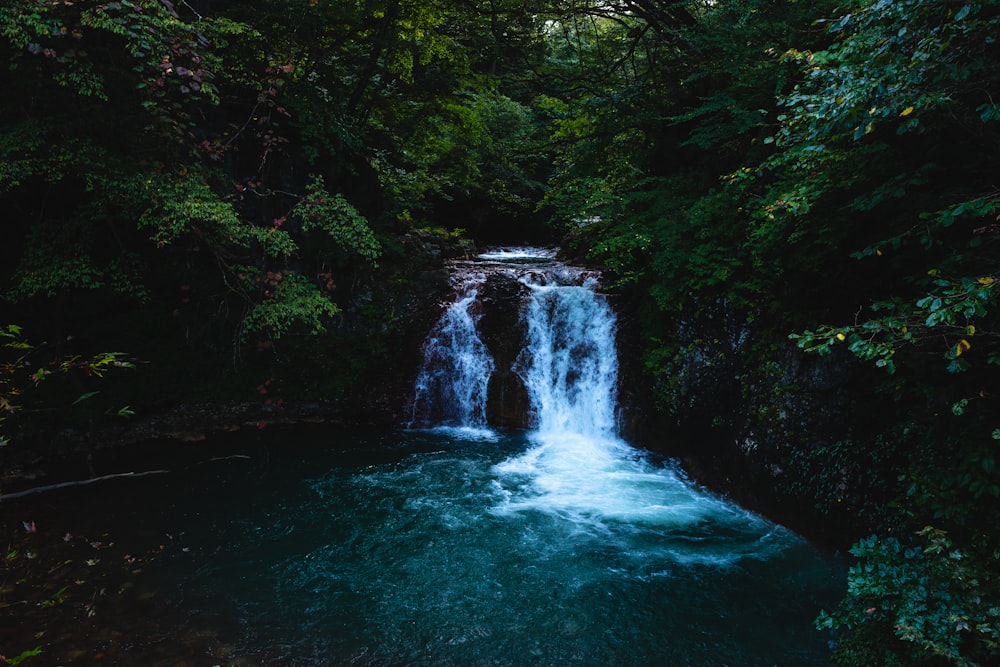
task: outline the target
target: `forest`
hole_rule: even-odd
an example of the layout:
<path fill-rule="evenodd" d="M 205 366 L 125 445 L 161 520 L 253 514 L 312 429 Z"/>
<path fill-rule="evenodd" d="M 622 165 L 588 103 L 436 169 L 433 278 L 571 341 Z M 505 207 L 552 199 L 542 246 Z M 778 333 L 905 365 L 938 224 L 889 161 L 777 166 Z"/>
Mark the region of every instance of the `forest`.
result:
<path fill-rule="evenodd" d="M 432 322 L 441 259 L 493 244 L 557 245 L 575 261 L 602 269 L 621 306 L 632 398 L 645 414 L 636 437 L 665 428 L 697 477 L 777 516 L 825 527 L 827 542 L 852 554 L 845 596 L 814 623 L 833 636 L 831 660 L 840 665 L 990 665 L 1000 660 L 1000 187 L 1000 4 L 992 0 L 488 0 L 126 0 L 6 0 L 0 14 L 0 208 L 5 239 L 0 245 L 0 461 L 6 470 L 25 458 L 52 456 L 54 432 L 88 432 L 184 404 L 329 402 L 363 421 L 397 396 L 414 369 L 400 366 Z"/>

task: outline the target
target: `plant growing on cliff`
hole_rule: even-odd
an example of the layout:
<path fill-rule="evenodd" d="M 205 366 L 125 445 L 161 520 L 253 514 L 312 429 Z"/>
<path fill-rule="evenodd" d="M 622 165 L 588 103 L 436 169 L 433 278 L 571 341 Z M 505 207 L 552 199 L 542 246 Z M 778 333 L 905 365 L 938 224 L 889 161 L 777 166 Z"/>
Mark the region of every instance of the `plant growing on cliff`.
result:
<path fill-rule="evenodd" d="M 8 658 L 2 655 L 0 657 L 6 664 L 12 666 L 12 667 L 23 664 L 27 659 L 40 655 L 42 651 L 41 647 L 36 647 L 33 649 L 28 649 L 15 656 Z"/>

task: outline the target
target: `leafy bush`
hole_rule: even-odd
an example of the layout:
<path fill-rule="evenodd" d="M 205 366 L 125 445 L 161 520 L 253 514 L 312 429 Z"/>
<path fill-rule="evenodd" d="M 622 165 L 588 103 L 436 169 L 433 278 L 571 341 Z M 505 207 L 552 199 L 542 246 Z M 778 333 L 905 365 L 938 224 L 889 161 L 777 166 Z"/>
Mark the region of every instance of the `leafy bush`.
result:
<path fill-rule="evenodd" d="M 840 664 L 894 667 L 911 667 L 949 664 L 964 667 L 994 664 L 1000 655 L 1000 587 L 1000 552 L 985 546 L 985 540 L 976 539 L 966 548 L 957 548 L 945 531 L 927 526 L 914 535 L 900 538 L 871 536 L 860 541 L 850 552 L 861 560 L 849 570 L 847 595 L 835 612 L 822 614 L 817 621 L 817 628 L 835 630 L 834 658 Z"/>

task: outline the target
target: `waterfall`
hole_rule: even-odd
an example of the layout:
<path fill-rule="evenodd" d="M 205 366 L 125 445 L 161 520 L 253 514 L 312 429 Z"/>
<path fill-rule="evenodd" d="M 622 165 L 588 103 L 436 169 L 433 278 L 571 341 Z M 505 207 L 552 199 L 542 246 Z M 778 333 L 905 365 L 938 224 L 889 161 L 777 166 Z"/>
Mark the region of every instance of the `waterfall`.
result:
<path fill-rule="evenodd" d="M 483 314 L 482 291 L 489 279 L 499 279 L 523 286 L 525 296 L 520 309 L 520 329 L 511 325 L 510 341 L 521 351 L 513 358 L 513 371 L 520 379 L 527 394 L 531 425 L 540 435 L 575 434 L 595 438 L 613 438 L 615 427 L 617 361 L 615 345 L 616 323 L 613 311 L 598 290 L 596 273 L 558 263 L 551 250 L 527 248 L 497 249 L 481 255 L 475 262 L 459 261 L 452 263 L 455 297 L 425 341 L 423 365 L 417 379 L 411 426 L 486 429 L 488 393 L 495 362 L 477 329 Z"/>
<path fill-rule="evenodd" d="M 498 272 L 515 277 L 526 290 L 520 314 L 523 336 L 513 369 L 527 391 L 531 429 L 527 437 L 530 447 L 493 465 L 500 502 L 490 510 L 496 515 L 515 516 L 542 514 L 565 520 L 577 531 L 608 532 L 621 525 L 642 526 L 683 534 L 707 523 L 731 528 L 737 524 L 757 525 L 757 520 L 694 488 L 671 464 L 651 462 L 645 454 L 618 438 L 616 426 L 618 367 L 616 344 L 617 322 L 613 310 L 599 289 L 599 276 L 595 272 L 561 264 L 550 254 L 542 254 L 526 249 L 507 249 L 482 255 L 474 265 L 488 277 Z M 475 290 L 467 289 L 451 308 L 465 314 L 461 319 L 475 329 L 466 299 L 475 299 Z M 678 557 L 700 561 L 731 557 L 707 551 Z M 469 379 L 460 372 L 454 382 L 463 386 Z M 432 337 L 437 345 L 442 338 L 437 329 Z"/>
<path fill-rule="evenodd" d="M 533 424 L 541 436 L 572 433 L 598 438 L 610 437 L 614 434 L 616 401 L 617 363 L 615 344 L 616 325 L 614 314 L 604 299 L 595 292 L 596 280 L 588 276 L 581 285 L 561 285 L 563 276 L 528 273 L 521 281 L 531 288 L 531 297 L 526 308 L 527 340 L 516 367 L 528 391 L 533 414 Z"/>
<path fill-rule="evenodd" d="M 479 289 L 487 278 L 483 272 L 473 272 L 460 276 L 455 299 L 435 325 L 425 342 L 423 364 L 417 379 L 411 425 L 420 427 L 441 426 L 481 429 L 486 427 L 486 404 L 488 383 L 494 369 L 494 362 L 478 334 L 476 326 L 481 314 L 477 300 Z"/>
<path fill-rule="evenodd" d="M 767 522 L 692 485 L 674 464 L 638 450 L 618 437 L 616 426 L 618 371 L 615 312 L 599 289 L 599 273 L 562 264 L 550 254 L 524 249 L 508 249 L 480 255 L 477 261 L 453 263 L 456 297 L 429 335 L 424 348 L 424 365 L 417 382 L 413 425 L 444 428 L 463 440 L 509 441 L 508 437 L 487 427 L 487 389 L 496 364 L 477 328 L 485 306 L 494 309 L 493 288 L 513 283 L 524 289 L 497 291 L 505 295 L 519 294 L 519 326 L 510 326 L 510 338 L 498 341 L 491 329 L 486 339 L 493 346 L 512 344 L 515 353 L 505 358 L 526 392 L 531 429 L 522 436 L 525 446 L 489 466 L 495 498 L 489 513 L 518 522 L 549 518 L 576 535 L 646 535 L 669 544 L 669 554 L 679 562 L 724 565 L 752 553 L 767 553 L 774 529 Z"/>

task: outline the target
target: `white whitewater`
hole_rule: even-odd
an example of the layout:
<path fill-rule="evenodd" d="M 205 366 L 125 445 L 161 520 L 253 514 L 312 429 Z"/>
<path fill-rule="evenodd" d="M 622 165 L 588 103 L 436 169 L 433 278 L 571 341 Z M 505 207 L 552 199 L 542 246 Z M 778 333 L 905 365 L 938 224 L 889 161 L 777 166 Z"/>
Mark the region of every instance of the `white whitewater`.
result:
<path fill-rule="evenodd" d="M 530 288 L 531 296 L 523 312 L 527 332 L 525 345 L 515 368 L 529 391 L 533 429 L 530 450 L 494 466 L 503 500 L 493 509 L 496 514 L 542 513 L 573 522 L 574 530 L 608 532 L 646 530 L 690 538 L 687 548 L 671 548 L 675 560 L 723 564 L 757 551 L 775 528 L 758 517 L 695 487 L 669 465 L 653 462 L 618 437 L 616 425 L 618 371 L 616 343 L 617 326 L 615 313 L 599 290 L 598 276 L 593 272 L 556 264 L 526 269 L 520 281 Z M 726 534 L 725 544 L 712 544 L 720 533 Z"/>
<path fill-rule="evenodd" d="M 415 385 L 415 396 L 411 427 L 447 427 L 463 429 L 472 434 L 486 429 L 486 407 L 488 383 L 494 369 L 494 362 L 485 345 L 479 337 L 476 326 L 481 316 L 477 300 L 479 289 L 486 280 L 485 273 L 475 272 L 463 275 L 456 289 L 456 298 L 443 314 L 424 343 L 424 361 Z"/>
<path fill-rule="evenodd" d="M 531 401 L 534 426 L 541 437 L 552 437 L 572 433 L 598 439 L 608 438 L 614 434 L 617 385 L 617 359 L 615 346 L 616 320 L 608 304 L 595 291 L 595 277 L 582 278 L 582 284 L 561 284 L 566 275 L 531 272 L 520 280 L 532 290 L 524 315 L 527 328 L 526 345 L 518 360 L 518 372 L 525 384 Z M 569 276 L 579 282 L 581 276 Z"/>
<path fill-rule="evenodd" d="M 547 248 L 504 247 L 502 248 L 495 248 L 478 255 L 478 259 L 488 262 L 535 263 L 555 260 L 556 256 L 556 250 Z"/>
<path fill-rule="evenodd" d="M 476 329 L 482 313 L 478 297 L 488 275 L 496 271 L 516 276 L 529 293 L 522 307 L 523 347 L 513 369 L 523 381 L 529 398 L 531 427 L 528 449 L 493 465 L 495 498 L 492 515 L 534 520 L 545 516 L 563 522 L 570 532 L 597 533 L 614 542 L 626 534 L 630 552 L 636 535 L 656 536 L 650 548 L 676 561 L 719 565 L 734 562 L 746 556 L 760 557 L 787 544 L 788 532 L 688 482 L 673 464 L 655 460 L 619 438 L 616 425 L 618 373 L 616 315 L 601 291 L 599 273 L 559 263 L 550 249 L 504 248 L 483 253 L 476 261 L 455 264 L 456 296 L 425 342 L 423 367 L 417 380 L 412 426 L 448 431 L 459 439 L 497 441 L 499 434 L 489 428 L 486 417 L 487 389 L 495 364 Z"/>

